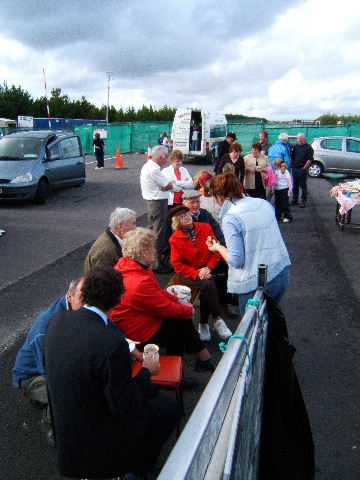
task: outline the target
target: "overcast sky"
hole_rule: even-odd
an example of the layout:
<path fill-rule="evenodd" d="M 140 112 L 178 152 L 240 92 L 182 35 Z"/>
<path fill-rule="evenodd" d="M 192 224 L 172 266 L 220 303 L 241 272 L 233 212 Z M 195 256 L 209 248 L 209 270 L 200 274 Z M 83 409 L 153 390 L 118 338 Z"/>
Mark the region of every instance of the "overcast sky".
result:
<path fill-rule="evenodd" d="M 42 67 L 46 67 L 48 88 L 59 87 L 72 98 L 84 96 L 98 105 L 106 103 L 106 71 L 112 71 L 110 103 L 116 106 L 140 105 L 200 106 L 208 110 L 261 116 L 271 119 L 313 118 L 325 112 L 346 113 L 360 113 L 360 0 L 343 0 L 339 2 L 324 0 L 187 0 L 63 0 L 55 3 L 48 0 L 1 0 L 0 61 L 0 81 L 20 85 L 36 97 L 44 94 Z"/>

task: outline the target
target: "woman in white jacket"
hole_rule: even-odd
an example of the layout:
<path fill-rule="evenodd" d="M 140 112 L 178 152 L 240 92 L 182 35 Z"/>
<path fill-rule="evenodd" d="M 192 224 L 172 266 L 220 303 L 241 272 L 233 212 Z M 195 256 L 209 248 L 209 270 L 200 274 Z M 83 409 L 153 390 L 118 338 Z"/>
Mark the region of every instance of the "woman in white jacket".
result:
<path fill-rule="evenodd" d="M 163 169 L 162 172 L 166 177 L 170 181 L 175 183 L 176 187 L 174 190 L 169 192 L 168 203 L 169 207 L 174 207 L 178 205 L 182 204 L 183 191 L 187 189 L 193 189 L 194 187 L 192 178 L 189 172 L 186 168 L 182 166 L 184 157 L 183 153 L 179 150 L 173 150 L 170 156 L 171 165 Z"/>

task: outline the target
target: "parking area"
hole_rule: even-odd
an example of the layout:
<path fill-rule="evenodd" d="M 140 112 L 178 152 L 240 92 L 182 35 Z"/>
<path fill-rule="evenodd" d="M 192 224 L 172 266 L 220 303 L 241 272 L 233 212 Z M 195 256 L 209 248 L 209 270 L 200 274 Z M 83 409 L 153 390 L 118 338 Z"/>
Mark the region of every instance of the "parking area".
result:
<path fill-rule="evenodd" d="M 140 196 L 138 181 L 139 170 L 144 160 L 144 155 L 126 155 L 125 160 L 126 170 L 114 170 L 112 160 L 105 161 L 105 170 L 93 171 L 92 157 L 87 159 L 87 184 L 82 188 L 61 191 L 51 197 L 46 206 L 22 205 L 0 206 L 1 224 L 9 231 L 0 239 L 3 270 L 0 287 L 0 327 L 3 341 L 0 366 L 0 413 L 2 420 L 0 450 L 0 478 L 15 480 L 61 479 L 56 470 L 54 450 L 49 447 L 41 430 L 40 413 L 32 408 L 10 385 L 10 374 L 16 352 L 34 315 L 63 293 L 69 280 L 82 272 L 84 258 L 91 243 L 105 227 L 108 215 L 115 205 L 127 206 L 139 212 L 140 224 L 145 224 L 145 208 Z M 335 201 L 329 197 L 330 183 L 328 179 L 309 179 L 310 200 L 307 209 L 293 209 L 294 223 L 281 227 L 293 261 L 291 286 L 283 302 L 291 340 L 297 349 L 295 362 L 312 424 L 316 451 L 317 480 L 357 480 L 360 469 L 359 446 L 360 430 L 360 408 L 357 398 L 360 387 L 359 320 L 360 283 L 358 274 L 357 249 L 360 232 L 348 231 L 340 232 L 335 225 Z M 193 373 L 193 360 L 186 356 L 186 373 L 199 380 L 199 389 L 185 392 L 186 421 L 208 380 L 208 374 Z M 215 359 L 221 358 L 216 336 L 209 345 Z M 164 461 L 175 440 L 174 436 L 164 450 L 159 466 Z M 190 169 L 193 173 L 201 167 L 193 164 Z M 230 326 L 235 327 L 237 320 L 233 320 Z M 163 276 L 161 280 L 164 284 L 168 278 Z"/>

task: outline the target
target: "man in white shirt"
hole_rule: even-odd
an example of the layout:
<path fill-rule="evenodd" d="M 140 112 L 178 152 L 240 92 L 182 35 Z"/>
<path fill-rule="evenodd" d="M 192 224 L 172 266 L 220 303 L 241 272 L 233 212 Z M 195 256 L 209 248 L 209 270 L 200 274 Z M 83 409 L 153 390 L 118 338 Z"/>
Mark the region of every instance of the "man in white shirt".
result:
<path fill-rule="evenodd" d="M 147 203 L 148 219 L 149 228 L 152 229 L 156 237 L 156 242 L 157 258 L 153 269 L 159 273 L 164 273 L 169 271 L 169 267 L 163 263 L 162 256 L 164 252 L 165 234 L 168 211 L 168 192 L 175 188 L 175 183 L 167 179 L 165 175 L 161 172 L 161 168 L 165 167 L 168 163 L 168 149 L 163 146 L 157 146 L 152 149 L 151 158 L 144 165 L 141 170 L 140 177 L 140 181 L 142 196 Z"/>

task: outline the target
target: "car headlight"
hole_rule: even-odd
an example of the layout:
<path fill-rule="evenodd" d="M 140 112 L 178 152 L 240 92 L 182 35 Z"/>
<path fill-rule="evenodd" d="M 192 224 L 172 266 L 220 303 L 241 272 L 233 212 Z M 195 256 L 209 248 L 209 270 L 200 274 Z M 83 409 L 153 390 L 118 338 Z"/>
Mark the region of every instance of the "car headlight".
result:
<path fill-rule="evenodd" d="M 15 177 L 10 183 L 14 184 L 19 183 L 24 183 L 31 182 L 33 179 L 32 175 L 29 171 L 28 173 Z"/>

